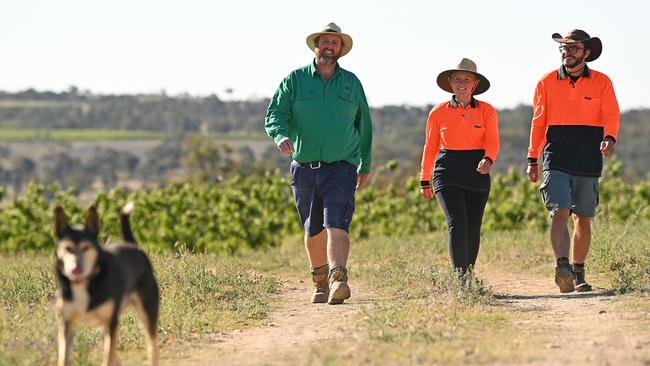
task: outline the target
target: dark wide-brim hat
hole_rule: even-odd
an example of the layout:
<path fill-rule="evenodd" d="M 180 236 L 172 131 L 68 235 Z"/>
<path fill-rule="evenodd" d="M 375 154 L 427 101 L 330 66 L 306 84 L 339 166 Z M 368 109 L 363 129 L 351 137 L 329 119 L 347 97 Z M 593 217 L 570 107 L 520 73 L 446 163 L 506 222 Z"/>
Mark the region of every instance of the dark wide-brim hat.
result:
<path fill-rule="evenodd" d="M 475 89 L 472 94 L 477 95 L 483 93 L 489 89 L 490 83 L 486 77 L 481 74 L 477 72 L 477 68 L 475 63 L 471 60 L 467 58 L 463 58 L 456 67 L 457 68 L 446 70 L 440 73 L 437 78 L 437 82 L 438 86 L 449 93 L 453 93 L 450 83 L 449 78 L 452 73 L 457 72 L 468 72 L 476 76 L 479 81 Z"/>
<path fill-rule="evenodd" d="M 586 32 L 582 30 L 578 29 L 573 29 L 563 36 L 558 33 L 554 33 L 552 36 L 553 40 L 559 43 L 564 43 L 566 44 L 582 42 L 590 50 L 590 54 L 586 61 L 588 62 L 596 60 L 600 56 L 602 52 L 602 44 L 601 40 L 597 37 L 592 37 Z"/>
<path fill-rule="evenodd" d="M 316 44 L 316 40 L 320 35 L 327 34 L 334 34 L 340 36 L 342 40 L 341 57 L 345 55 L 352 49 L 353 41 L 351 37 L 348 34 L 342 33 L 341 28 L 332 22 L 326 25 L 322 31 L 310 34 L 306 39 L 306 43 L 311 50 L 314 51 Z"/>

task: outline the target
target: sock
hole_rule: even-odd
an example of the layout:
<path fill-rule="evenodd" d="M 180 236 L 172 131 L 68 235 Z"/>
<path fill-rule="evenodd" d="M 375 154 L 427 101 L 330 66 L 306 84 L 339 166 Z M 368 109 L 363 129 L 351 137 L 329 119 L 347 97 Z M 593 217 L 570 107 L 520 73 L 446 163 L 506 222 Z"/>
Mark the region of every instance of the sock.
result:
<path fill-rule="evenodd" d="M 566 257 L 561 257 L 557 259 L 557 265 L 564 264 L 569 264 L 569 259 Z"/>
<path fill-rule="evenodd" d="M 574 272 L 583 272 L 584 270 L 584 263 L 575 263 L 573 264 Z"/>

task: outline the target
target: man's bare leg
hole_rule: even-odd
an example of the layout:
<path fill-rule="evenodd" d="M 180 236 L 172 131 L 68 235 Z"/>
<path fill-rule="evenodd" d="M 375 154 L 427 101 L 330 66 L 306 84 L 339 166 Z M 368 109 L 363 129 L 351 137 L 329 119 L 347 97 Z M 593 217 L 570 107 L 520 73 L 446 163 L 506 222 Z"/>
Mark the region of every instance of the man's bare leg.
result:
<path fill-rule="evenodd" d="M 570 213 L 568 209 L 558 209 L 553 212 L 550 233 L 553 250 L 557 261 L 557 265 L 555 271 L 555 282 L 560 289 L 560 292 L 565 293 L 574 291 L 574 278 L 572 269 L 568 259 L 570 250 L 570 238 L 567 224 Z"/>
<path fill-rule="evenodd" d="M 347 283 L 348 279 L 346 266 L 349 254 L 350 246 L 349 235 L 345 230 L 334 228 L 328 228 L 327 253 L 329 263 L 331 268 L 329 278 L 330 292 L 328 302 L 330 304 L 340 304 L 350 297 L 350 289 Z"/>

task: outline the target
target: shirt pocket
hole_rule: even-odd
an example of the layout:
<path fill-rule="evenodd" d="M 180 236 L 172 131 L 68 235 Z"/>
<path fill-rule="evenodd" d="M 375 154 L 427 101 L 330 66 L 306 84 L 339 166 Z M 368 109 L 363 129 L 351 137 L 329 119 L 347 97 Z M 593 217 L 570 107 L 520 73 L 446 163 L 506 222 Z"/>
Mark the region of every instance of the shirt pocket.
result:
<path fill-rule="evenodd" d="M 299 90 L 296 95 L 295 101 L 298 102 L 307 100 L 311 100 L 316 98 L 317 94 L 316 90 L 312 88 L 305 88 Z"/>
<path fill-rule="evenodd" d="M 585 96 L 580 101 L 580 117 L 586 122 L 601 122 L 601 100 L 600 98 Z"/>
<path fill-rule="evenodd" d="M 299 90 L 296 96 L 294 103 L 294 112 L 298 115 L 312 114 L 311 113 L 316 105 L 317 99 L 317 93 L 315 89 L 305 89 Z"/>
<path fill-rule="evenodd" d="M 485 140 L 486 126 L 484 121 L 470 121 L 469 130 L 469 136 L 471 140 L 471 146 L 467 146 L 471 149 L 485 149 Z"/>
<path fill-rule="evenodd" d="M 341 114 L 341 117 L 348 121 L 353 121 L 356 116 L 357 108 L 356 97 L 351 87 L 347 85 L 343 85 L 337 94 L 337 105 L 337 110 L 339 110 Z"/>

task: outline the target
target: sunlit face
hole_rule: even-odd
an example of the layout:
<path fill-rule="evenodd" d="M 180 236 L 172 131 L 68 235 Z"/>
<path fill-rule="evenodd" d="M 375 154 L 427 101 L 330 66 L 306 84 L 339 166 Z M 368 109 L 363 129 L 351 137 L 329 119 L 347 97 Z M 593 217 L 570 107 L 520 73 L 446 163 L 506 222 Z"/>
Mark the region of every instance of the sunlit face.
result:
<path fill-rule="evenodd" d="M 315 48 L 316 59 L 318 64 L 335 64 L 339 58 L 341 53 L 342 45 L 342 40 L 340 36 L 327 34 L 322 34 L 319 38 Z"/>
<path fill-rule="evenodd" d="M 93 243 L 86 241 L 81 241 L 79 244 L 68 240 L 63 240 L 58 243 L 57 250 L 57 257 L 62 263 L 62 267 L 61 269 L 64 275 L 73 282 L 82 280 L 87 278 L 91 275 L 98 257 L 97 249 Z"/>
<path fill-rule="evenodd" d="M 457 97 L 470 98 L 472 94 L 478 83 L 478 79 L 471 73 L 462 71 L 458 71 L 451 74 L 449 77 L 450 84 L 453 92 Z"/>
<path fill-rule="evenodd" d="M 581 65 L 584 61 L 590 54 L 590 50 L 585 50 L 584 44 L 580 42 L 575 43 L 561 44 L 560 50 L 562 62 L 565 67 L 571 69 L 575 68 Z"/>

